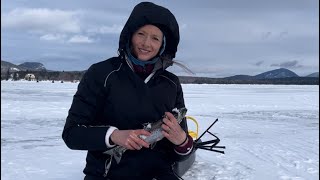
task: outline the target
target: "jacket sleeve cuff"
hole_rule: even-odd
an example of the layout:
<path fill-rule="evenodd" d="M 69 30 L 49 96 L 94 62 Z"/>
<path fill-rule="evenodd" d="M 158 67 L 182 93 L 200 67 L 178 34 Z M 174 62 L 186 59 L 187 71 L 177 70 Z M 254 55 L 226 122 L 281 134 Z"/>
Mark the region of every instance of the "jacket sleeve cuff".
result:
<path fill-rule="evenodd" d="M 106 133 L 105 140 L 105 142 L 108 148 L 110 148 L 115 146 L 115 144 L 110 144 L 110 137 L 114 130 L 117 130 L 118 128 L 111 126 L 110 126 Z"/>
<path fill-rule="evenodd" d="M 193 148 L 193 139 L 189 134 L 188 137 L 188 143 L 182 147 L 178 146 L 175 147 L 174 150 L 177 154 L 182 155 L 187 155 L 191 153 Z"/>

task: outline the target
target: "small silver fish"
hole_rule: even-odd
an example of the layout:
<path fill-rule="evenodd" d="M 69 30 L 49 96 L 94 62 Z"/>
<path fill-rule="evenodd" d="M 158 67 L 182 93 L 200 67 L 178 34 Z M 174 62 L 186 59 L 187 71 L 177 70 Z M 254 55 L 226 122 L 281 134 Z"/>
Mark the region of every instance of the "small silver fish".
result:
<path fill-rule="evenodd" d="M 151 135 L 147 136 L 143 135 L 139 135 L 139 137 L 151 145 L 152 148 L 156 142 L 161 140 L 164 137 L 161 131 L 162 131 L 161 125 L 163 124 L 162 117 L 161 119 L 153 123 L 148 123 L 144 124 L 144 130 L 145 130 L 151 133 Z M 118 164 L 119 163 L 121 159 L 123 154 L 127 149 L 125 147 L 119 146 L 117 146 L 103 153 L 111 155 L 111 159 L 113 156 Z M 172 112 L 174 116 L 177 120 L 179 124 L 185 116 L 187 112 L 187 109 L 184 107 L 179 109 L 175 108 L 172 111 Z"/>

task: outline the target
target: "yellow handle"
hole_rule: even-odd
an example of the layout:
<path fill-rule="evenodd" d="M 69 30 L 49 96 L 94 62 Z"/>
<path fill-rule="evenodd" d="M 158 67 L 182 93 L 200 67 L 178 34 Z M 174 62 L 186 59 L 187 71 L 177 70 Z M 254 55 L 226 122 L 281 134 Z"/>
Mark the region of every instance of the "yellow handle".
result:
<path fill-rule="evenodd" d="M 196 132 L 189 130 L 188 132 L 190 136 L 194 139 L 197 139 L 198 137 L 198 125 L 199 127 L 197 120 L 194 118 L 190 116 L 186 116 L 187 121 L 188 120 L 192 120 L 196 125 Z"/>

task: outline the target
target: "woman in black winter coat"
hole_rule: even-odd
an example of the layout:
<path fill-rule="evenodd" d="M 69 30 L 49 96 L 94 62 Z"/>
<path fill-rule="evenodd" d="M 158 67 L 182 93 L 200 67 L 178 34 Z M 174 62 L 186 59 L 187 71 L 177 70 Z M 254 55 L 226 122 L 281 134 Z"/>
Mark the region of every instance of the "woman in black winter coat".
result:
<path fill-rule="evenodd" d="M 166 68 L 172 65 L 179 41 L 179 26 L 174 16 L 168 9 L 149 2 L 142 2 L 135 6 L 121 33 L 118 50 L 119 56 L 94 64 L 87 70 L 79 85 L 68 114 L 62 136 L 67 146 L 75 150 L 87 150 L 85 173 L 85 180 L 102 179 L 120 180 L 131 179 L 154 179 L 161 180 L 178 179 L 171 166 L 176 162 L 188 158 L 193 150 L 193 141 L 187 132 L 187 125 L 185 119 L 179 124 L 171 112 L 175 108 L 181 108 L 185 106 L 182 88 L 177 76 L 167 71 Z M 143 129 L 143 124 L 157 121 L 163 119 L 162 131 L 164 138 L 152 146 L 138 137 L 142 135 L 149 136 L 149 132 Z M 127 149 L 118 163 L 107 154 L 103 153 L 115 146 L 121 146 Z"/>

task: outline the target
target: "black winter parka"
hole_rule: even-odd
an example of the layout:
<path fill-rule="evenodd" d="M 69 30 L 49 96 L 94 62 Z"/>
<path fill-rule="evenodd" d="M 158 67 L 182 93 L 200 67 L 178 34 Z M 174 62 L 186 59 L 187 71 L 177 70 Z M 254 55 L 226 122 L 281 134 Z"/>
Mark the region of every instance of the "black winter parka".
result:
<path fill-rule="evenodd" d="M 132 71 L 126 62 L 117 57 L 92 65 L 85 74 L 78 87 L 78 90 L 75 95 L 68 115 L 63 133 L 63 138 L 68 147 L 72 149 L 83 150 L 88 150 L 87 161 L 87 165 L 84 171 L 86 174 L 99 175 L 103 175 L 105 171 L 105 162 L 109 156 L 102 153 L 108 149 L 105 142 L 105 136 L 109 126 L 114 126 L 121 130 L 132 129 L 142 129 L 144 123 L 153 122 L 162 118 L 165 112 L 169 112 L 176 107 L 178 108 L 185 107 L 181 85 L 178 78 L 171 73 L 165 70 L 159 70 L 147 84 L 136 74 Z M 131 168 L 136 167 L 136 163 L 142 163 L 139 172 L 137 169 L 135 173 L 141 173 L 151 167 L 163 163 L 168 165 L 183 158 L 174 152 L 174 145 L 165 138 L 156 144 L 155 149 L 145 149 L 138 151 L 126 151 L 119 165 L 128 166 L 125 171 L 119 171 L 124 173 Z M 186 131 L 187 129 L 185 118 L 180 124 Z M 127 158 L 131 159 L 133 164 L 127 164 Z M 114 162 L 113 166 L 118 166 Z M 110 174 L 113 171 L 111 167 Z"/>

